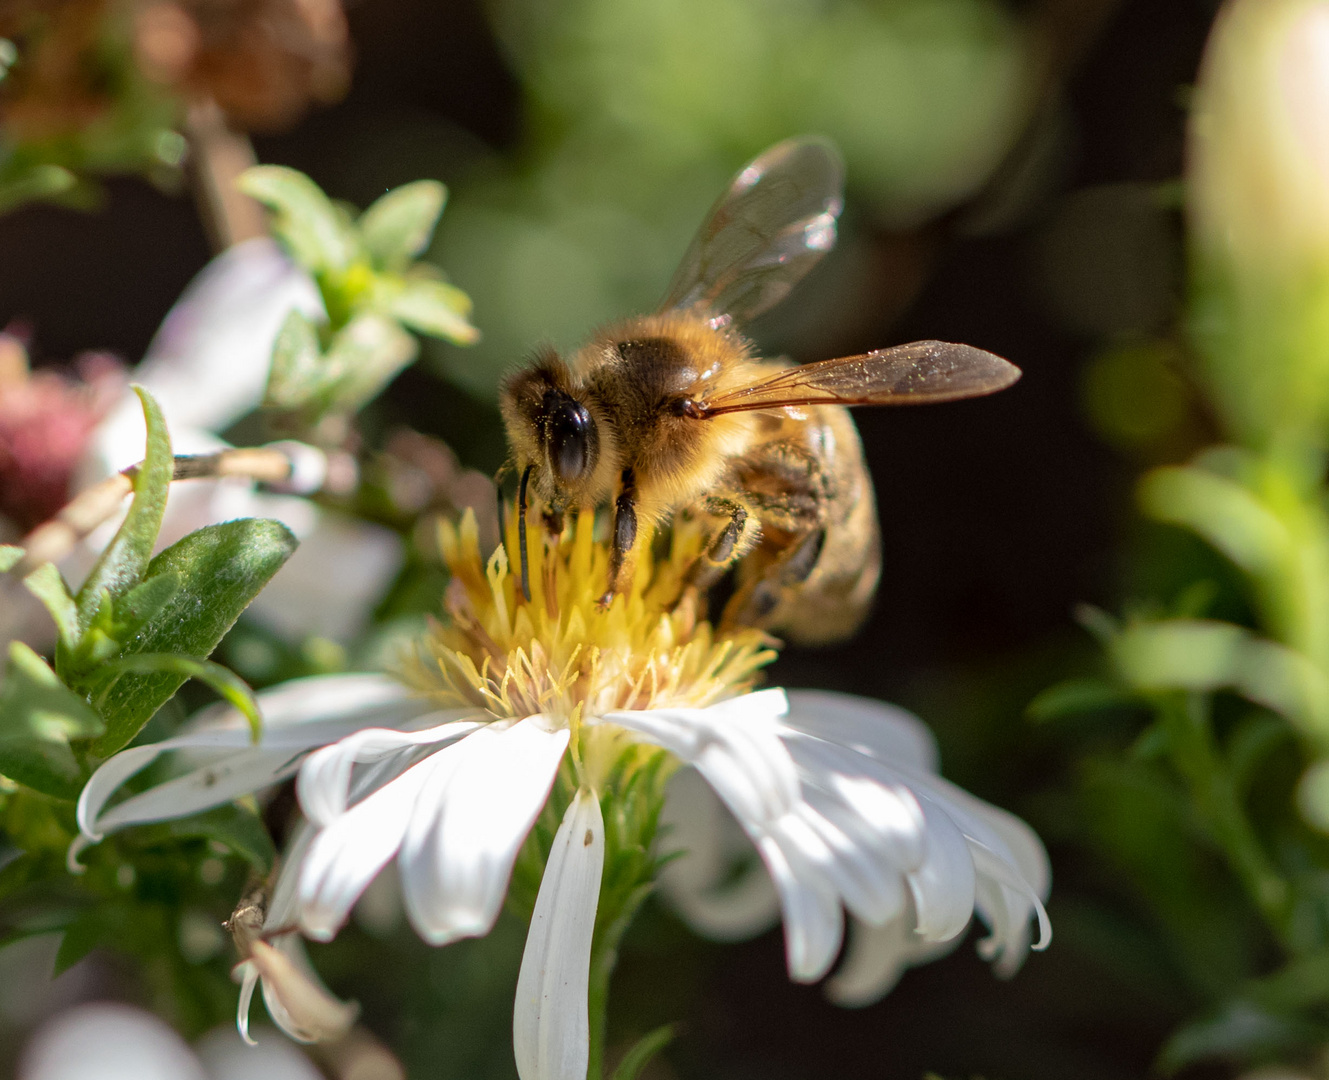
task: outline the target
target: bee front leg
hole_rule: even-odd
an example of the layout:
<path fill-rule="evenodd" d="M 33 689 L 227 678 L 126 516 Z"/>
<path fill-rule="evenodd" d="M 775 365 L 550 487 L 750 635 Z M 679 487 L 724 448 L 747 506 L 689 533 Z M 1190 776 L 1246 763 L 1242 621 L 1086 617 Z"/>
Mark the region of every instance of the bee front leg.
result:
<path fill-rule="evenodd" d="M 623 469 L 620 480 L 620 492 L 616 500 L 608 574 L 608 588 L 599 601 L 599 606 L 604 609 L 609 607 L 616 593 L 624 591 L 630 582 L 630 574 L 624 574 L 624 567 L 628 556 L 635 545 L 637 537 L 636 483 L 633 468 Z"/>

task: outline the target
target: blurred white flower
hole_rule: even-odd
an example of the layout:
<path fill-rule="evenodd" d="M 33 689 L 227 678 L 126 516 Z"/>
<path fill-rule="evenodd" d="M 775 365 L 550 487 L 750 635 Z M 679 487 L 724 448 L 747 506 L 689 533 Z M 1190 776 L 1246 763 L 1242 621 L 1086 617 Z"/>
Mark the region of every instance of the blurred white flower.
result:
<path fill-rule="evenodd" d="M 321 1074 L 307 1058 L 288 1043 L 268 1038 L 244 1056 L 236 1052 L 246 1050 L 233 1033 L 215 1032 L 202 1039 L 196 1054 L 175 1031 L 154 1015 L 130 1005 L 112 1002 L 98 1002 L 77 1006 L 54 1017 L 33 1035 L 20 1057 L 18 1080 L 318 1080 Z"/>
<path fill-rule="evenodd" d="M 168 314 L 134 376 L 161 404 L 176 454 L 209 453 L 228 446 L 218 434 L 262 403 L 274 340 L 286 316 L 295 309 L 316 320 L 325 319 L 320 295 L 312 280 L 267 237 L 230 247 L 201 271 Z M 324 509 L 299 496 L 258 492 L 251 481 L 233 477 L 172 485 L 159 543 L 163 547 L 206 525 L 244 517 L 269 517 L 286 523 L 302 544 L 250 607 L 248 613 L 277 632 L 294 640 L 313 634 L 347 643 L 362 629 L 368 614 L 402 566 L 401 540 L 389 529 Z M 78 476 L 85 487 L 142 459 L 146 437 L 141 404 L 128 392 L 95 430 Z M 95 532 L 65 570 L 76 579 L 84 573 L 120 524 L 113 520 Z M 322 477 L 313 477 L 307 487 L 317 487 Z"/>

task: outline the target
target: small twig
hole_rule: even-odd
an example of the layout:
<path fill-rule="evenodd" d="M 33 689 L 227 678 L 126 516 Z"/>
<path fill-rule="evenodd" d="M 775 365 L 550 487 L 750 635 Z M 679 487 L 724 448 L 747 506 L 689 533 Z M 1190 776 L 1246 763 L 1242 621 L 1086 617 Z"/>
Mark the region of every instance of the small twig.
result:
<path fill-rule="evenodd" d="M 310 494 L 322 488 L 328 471 L 327 456 L 315 448 L 299 442 L 282 442 L 263 447 L 229 449 L 206 455 L 176 455 L 172 480 L 213 479 L 236 476 L 281 487 L 298 494 Z M 69 554 L 80 541 L 113 516 L 132 492 L 141 461 L 81 492 L 54 517 L 35 528 L 21 543 L 26 553 L 12 571 L 21 577 L 47 562 L 58 562 Z"/>
<path fill-rule="evenodd" d="M 258 163 L 248 136 L 230 129 L 221 109 L 211 100 L 194 102 L 188 112 L 186 128 L 192 152 L 190 168 L 197 203 L 215 250 L 221 251 L 242 241 L 266 234 L 265 214 L 259 204 L 237 189 L 236 180 L 248 168 Z"/>

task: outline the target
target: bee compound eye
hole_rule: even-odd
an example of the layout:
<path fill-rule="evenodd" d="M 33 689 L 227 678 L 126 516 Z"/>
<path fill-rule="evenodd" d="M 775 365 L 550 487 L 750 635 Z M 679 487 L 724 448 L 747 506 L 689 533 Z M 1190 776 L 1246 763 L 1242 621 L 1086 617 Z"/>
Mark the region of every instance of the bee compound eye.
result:
<path fill-rule="evenodd" d="M 554 407 L 549 419 L 549 451 L 551 466 L 558 480 L 566 485 L 582 479 L 591 466 L 592 444 L 594 433 L 593 421 L 587 409 L 577 401 L 563 400 Z"/>

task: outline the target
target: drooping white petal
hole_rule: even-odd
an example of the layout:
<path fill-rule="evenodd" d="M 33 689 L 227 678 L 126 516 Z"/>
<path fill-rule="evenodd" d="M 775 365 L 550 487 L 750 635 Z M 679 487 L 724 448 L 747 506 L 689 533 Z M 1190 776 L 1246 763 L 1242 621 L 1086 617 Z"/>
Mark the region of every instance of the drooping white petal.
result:
<path fill-rule="evenodd" d="M 958 936 L 944 942 L 926 942 L 913 929 L 914 917 L 911 909 L 883 925 L 874 927 L 858 920 L 851 920 L 847 946 L 839 967 L 825 984 L 826 996 L 835 1004 L 848 1008 L 866 1007 L 879 1000 L 894 987 L 907 968 L 938 958 L 953 950 L 961 940 Z"/>
<path fill-rule="evenodd" d="M 906 877 L 918 916 L 917 931 L 927 941 L 945 941 L 961 933 L 968 924 L 973 910 L 976 886 L 974 865 L 963 835 L 940 806 L 928 799 L 922 799 L 926 833 L 926 848 L 924 862 Z"/>
<path fill-rule="evenodd" d="M 265 1004 L 274 1021 L 290 1036 L 300 1042 L 311 1043 L 335 1040 L 348 1032 L 360 1012 L 357 1003 L 340 1001 L 327 990 L 305 957 L 303 943 L 296 933 L 279 937 L 274 945 L 260 939 L 253 943 L 250 961 L 259 973 Z"/>
<path fill-rule="evenodd" d="M 604 860 L 604 827 L 597 794 L 583 787 L 571 803 L 554 838 L 529 929 L 516 991 L 513 1031 L 515 1057 L 520 1080 L 585 1080 L 589 1053 L 588 995 L 591 948 Z"/>
<path fill-rule="evenodd" d="M 450 771 L 445 781 L 432 785 L 431 798 L 439 798 L 437 814 L 415 814 L 402 847 L 400 862 L 408 914 L 420 935 L 435 945 L 488 932 L 499 914 L 515 859 L 551 788 L 570 735 L 566 728 L 550 731 L 543 726 L 543 717 L 532 716 L 503 729 L 492 724 L 432 756 Z"/>
<path fill-rule="evenodd" d="M 376 762 L 409 748 L 448 743 L 471 733 L 480 725 L 466 718 L 474 715 L 474 710 L 452 710 L 434 714 L 441 722 L 418 731 L 406 732 L 375 727 L 360 730 L 311 754 L 300 768 L 297 790 L 301 806 L 307 818 L 317 825 L 328 826 L 347 809 L 354 766 Z"/>
<path fill-rule="evenodd" d="M 250 959 L 237 964 L 232 973 L 233 977 L 239 977 L 241 984 L 237 1008 L 237 1030 L 244 1042 L 251 1046 L 257 1045 L 250 1033 L 250 1012 L 254 990 L 257 986 L 260 978 L 257 966 Z"/>
<path fill-rule="evenodd" d="M 694 769 L 682 768 L 670 779 L 660 823 L 669 848 L 682 854 L 665 863 L 658 885 L 678 913 L 697 933 L 721 941 L 745 940 L 767 930 L 779 920 L 779 898 L 750 841 L 711 788 Z"/>
<path fill-rule="evenodd" d="M 748 832 L 760 829 L 792 810 L 801 796 L 795 762 L 779 738 L 774 721 L 787 710 L 784 694 L 778 690 L 767 690 L 733 699 L 706 709 L 663 709 L 606 713 L 602 720 L 622 726 L 695 766 Z"/>
<path fill-rule="evenodd" d="M 404 723 L 430 710 L 428 704 L 411 697 L 405 687 L 380 675 L 318 676 L 294 681 L 257 695 L 265 726 L 260 743 L 254 746 L 242 715 L 231 706 L 205 708 L 191 724 L 203 729 L 153 744 L 129 748 L 113 756 L 96 771 L 80 794 L 76 813 L 80 830 L 88 840 L 99 841 L 109 829 L 184 816 L 220 804 L 291 775 L 305 750 L 338 740 L 375 719 Z M 103 814 L 104 806 L 124 782 L 170 750 L 197 753 L 208 759 L 193 771 L 134 796 Z"/>
<path fill-rule="evenodd" d="M 886 703 L 854 695 L 818 690 L 786 690 L 790 709 L 784 721 L 788 726 L 889 763 L 935 772 L 939 761 L 935 739 L 924 722 L 906 710 Z"/>
<path fill-rule="evenodd" d="M 299 918 L 303 930 L 316 940 L 330 940 L 341 927 L 354 903 L 379 871 L 396 855 L 426 785 L 438 778 L 440 767 L 449 764 L 441 752 L 418 763 L 335 818 L 315 835 L 301 863 L 299 890 Z"/>
<path fill-rule="evenodd" d="M 843 915 L 839 897 L 829 883 L 802 859 L 797 851 L 787 851 L 771 836 L 763 836 L 756 839 L 758 850 L 773 880 L 781 901 L 788 968 L 791 978 L 800 982 L 812 982 L 822 977 L 833 962 L 841 942 L 843 930 Z"/>

